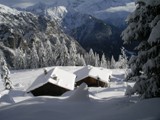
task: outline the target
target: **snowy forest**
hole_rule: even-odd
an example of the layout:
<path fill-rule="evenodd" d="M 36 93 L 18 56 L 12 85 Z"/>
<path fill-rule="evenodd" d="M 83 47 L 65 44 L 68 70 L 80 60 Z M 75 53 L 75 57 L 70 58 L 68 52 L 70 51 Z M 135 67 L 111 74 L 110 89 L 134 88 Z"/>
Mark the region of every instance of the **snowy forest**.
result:
<path fill-rule="evenodd" d="M 23 50 L 23 48 L 19 48 L 15 50 L 15 55 L 13 61 L 13 65 L 12 69 L 17 69 L 15 70 L 22 69 L 29 69 L 40 68 L 50 66 L 83 66 L 90 65 L 98 67 L 111 68 L 126 68 L 127 58 L 124 47 L 121 50 L 121 55 L 119 55 L 119 58 L 117 62 L 115 60 L 113 55 L 111 59 L 105 57 L 105 56 L 104 52 L 101 56 L 97 53 L 90 49 L 88 53 L 84 54 L 82 54 L 78 53 L 75 42 L 71 42 L 69 46 L 70 47 L 67 47 L 65 42 L 63 39 L 62 44 L 57 38 L 57 40 L 54 47 L 50 42 L 51 41 L 47 41 L 43 43 L 41 42 L 37 44 L 33 42 L 30 49 L 29 47 L 27 50 Z M 1 55 L 2 60 L 2 62 L 4 58 L 3 56 L 5 55 Z"/>

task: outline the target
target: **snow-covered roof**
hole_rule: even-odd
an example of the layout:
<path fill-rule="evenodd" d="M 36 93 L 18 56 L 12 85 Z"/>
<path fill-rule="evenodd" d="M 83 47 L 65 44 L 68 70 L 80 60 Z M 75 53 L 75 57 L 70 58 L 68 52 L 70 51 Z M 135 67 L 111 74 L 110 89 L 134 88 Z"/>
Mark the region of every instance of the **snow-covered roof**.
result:
<path fill-rule="evenodd" d="M 97 79 L 97 77 L 100 81 L 108 83 L 109 81 L 109 77 L 112 73 L 112 71 L 104 68 L 100 68 L 91 66 L 86 66 L 74 72 L 74 75 L 75 73 L 77 77 L 76 78 L 76 82 L 77 82 L 87 77 L 91 77 Z"/>
<path fill-rule="evenodd" d="M 47 83 L 51 83 L 60 87 L 70 90 L 74 90 L 74 87 L 76 75 L 74 75 L 74 74 L 63 70 L 58 68 L 59 67 L 55 67 L 55 68 L 50 70 L 46 75 L 43 73 L 39 76 L 27 90 L 27 92 L 29 92 Z"/>

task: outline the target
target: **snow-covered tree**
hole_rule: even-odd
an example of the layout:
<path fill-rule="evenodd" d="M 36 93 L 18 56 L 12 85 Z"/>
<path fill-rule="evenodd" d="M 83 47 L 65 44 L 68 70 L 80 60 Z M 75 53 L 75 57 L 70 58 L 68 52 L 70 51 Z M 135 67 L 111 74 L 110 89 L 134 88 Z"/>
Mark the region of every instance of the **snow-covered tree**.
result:
<path fill-rule="evenodd" d="M 121 49 L 121 55 L 119 55 L 119 57 L 118 61 L 117 61 L 115 66 L 117 67 L 115 68 L 127 69 L 128 67 L 128 58 L 126 54 L 125 49 L 123 46 Z"/>
<path fill-rule="evenodd" d="M 77 66 L 86 66 L 86 65 L 83 55 L 77 54 L 77 64 L 76 62 Z"/>
<path fill-rule="evenodd" d="M 58 65 L 56 66 L 60 65 L 60 61 L 59 63 L 60 57 L 60 51 L 62 51 L 61 47 L 62 47 L 61 43 L 57 37 L 54 42 L 56 42 L 53 44 L 55 44 L 53 48 L 53 54 L 52 52 L 53 56 L 53 60 L 52 58 L 53 64 L 54 65 Z"/>
<path fill-rule="evenodd" d="M 75 66 L 77 61 L 77 49 L 75 43 L 76 42 L 71 41 L 70 47 L 69 48 L 70 60 L 69 65 Z"/>
<path fill-rule="evenodd" d="M 104 52 L 102 55 L 101 62 L 100 66 L 106 68 L 107 68 L 107 63 L 106 58 Z"/>
<path fill-rule="evenodd" d="M 122 60 L 122 68 L 128 68 L 128 58 L 126 54 L 126 51 L 124 47 L 121 48 Z"/>
<path fill-rule="evenodd" d="M 31 55 L 30 57 L 31 51 L 29 47 L 25 52 L 25 54 L 24 52 L 25 56 L 26 66 L 24 67 L 28 68 L 31 68 Z"/>
<path fill-rule="evenodd" d="M 15 50 L 14 64 L 14 68 L 17 69 L 22 69 L 26 68 L 25 54 L 24 53 L 22 49 L 19 48 Z"/>
<path fill-rule="evenodd" d="M 135 56 L 131 57 L 129 61 L 129 65 L 131 66 L 131 73 L 127 76 L 127 80 L 132 80 L 136 81 L 136 83 L 133 88 L 134 92 L 139 94 L 144 98 L 156 97 L 160 97 L 160 45 L 159 47 L 160 41 L 160 0 L 137 0 L 136 2 L 137 6 L 136 10 L 127 18 L 128 26 L 123 32 L 122 34 L 122 38 L 124 41 L 124 43 L 130 43 L 135 40 L 140 42 L 136 49 L 139 53 Z"/>
<path fill-rule="evenodd" d="M 95 66 L 95 55 L 92 48 L 91 50 L 90 48 L 89 53 L 89 65 Z"/>
<path fill-rule="evenodd" d="M 112 54 L 110 66 L 111 69 L 115 68 L 116 61 L 115 60 L 113 55 Z"/>
<path fill-rule="evenodd" d="M 101 62 L 100 63 L 100 59 L 99 54 L 95 53 L 95 67 L 99 67 Z"/>
<path fill-rule="evenodd" d="M 37 52 L 39 59 L 39 67 L 46 67 L 47 65 L 46 55 L 46 51 L 42 42 L 40 42 L 38 48 Z"/>
<path fill-rule="evenodd" d="M 5 59 L 2 59 L 1 62 L 1 77 L 4 82 L 5 89 L 9 90 L 13 88 L 12 85 L 12 83 L 11 83 L 9 75 L 10 75 L 10 72 L 7 66 Z"/>
<path fill-rule="evenodd" d="M 39 57 L 37 53 L 37 50 L 34 42 L 32 45 L 32 47 L 30 55 L 30 64 L 31 66 L 29 67 L 34 68 L 38 68 L 39 66 Z"/>
<path fill-rule="evenodd" d="M 62 42 L 62 44 L 60 44 L 60 48 L 59 57 L 58 56 L 59 60 L 57 61 L 57 65 L 63 66 L 68 65 L 69 60 L 70 56 L 69 55 L 68 48 L 66 47 L 66 43 L 64 39 Z"/>
<path fill-rule="evenodd" d="M 89 60 L 89 54 L 87 52 L 85 55 L 84 53 L 84 58 L 86 65 L 90 65 Z"/>
<path fill-rule="evenodd" d="M 54 58 L 53 53 L 51 42 L 48 40 L 47 39 L 44 43 L 44 47 L 46 50 L 46 61 L 48 65 L 49 66 L 50 66 L 54 64 L 53 61 Z"/>
<path fill-rule="evenodd" d="M 108 58 L 107 61 L 107 68 L 109 68 L 110 70 L 111 66 L 111 62 Z"/>

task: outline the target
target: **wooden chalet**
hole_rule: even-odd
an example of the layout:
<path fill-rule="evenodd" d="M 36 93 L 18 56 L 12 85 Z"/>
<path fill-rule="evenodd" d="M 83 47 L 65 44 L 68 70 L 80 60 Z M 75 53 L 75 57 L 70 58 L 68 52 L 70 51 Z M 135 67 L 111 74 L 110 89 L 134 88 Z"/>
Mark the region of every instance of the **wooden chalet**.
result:
<path fill-rule="evenodd" d="M 90 87 L 107 87 L 109 82 L 110 77 L 112 73 L 110 70 L 104 68 L 100 68 L 91 66 L 86 66 L 82 68 L 74 72 L 74 73 L 76 76 L 76 86 L 78 86 L 84 82 L 85 83 Z"/>
<path fill-rule="evenodd" d="M 66 92 L 67 91 L 74 90 L 74 87 L 76 75 L 74 75 L 74 74 L 63 70 L 58 68 L 57 66 L 56 68 L 55 68 L 51 70 L 46 73 L 46 71 L 39 76 L 28 89 L 27 92 L 31 92 L 34 96 L 59 96 Z"/>

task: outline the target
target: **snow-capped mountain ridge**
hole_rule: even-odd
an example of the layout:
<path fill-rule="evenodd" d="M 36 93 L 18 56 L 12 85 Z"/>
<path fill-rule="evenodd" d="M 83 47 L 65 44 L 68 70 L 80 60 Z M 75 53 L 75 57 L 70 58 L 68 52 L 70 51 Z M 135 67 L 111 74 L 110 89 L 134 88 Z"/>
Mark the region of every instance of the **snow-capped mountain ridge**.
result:
<path fill-rule="evenodd" d="M 56 0 L 50 5 L 46 5 L 46 4 L 41 2 L 36 4 L 37 5 L 32 6 L 27 8 L 27 10 L 33 11 L 38 8 L 38 9 L 41 8 L 41 10 L 44 10 L 45 7 L 47 9 L 53 7 L 63 6 L 67 9 L 71 9 L 78 12 L 85 14 L 88 14 L 93 16 L 99 19 L 106 20 L 108 17 L 107 13 L 114 12 L 110 10 L 112 10 L 116 9 L 115 13 L 116 12 L 132 12 L 135 8 L 134 4 L 134 0 L 120 0 L 122 1 L 116 0 L 84 0 Z M 101 15 L 102 13 L 103 11 L 103 16 Z"/>
<path fill-rule="evenodd" d="M 0 4 L 0 13 L 12 14 L 16 15 L 20 13 L 20 12 L 15 9 L 13 9 L 7 6 Z"/>

